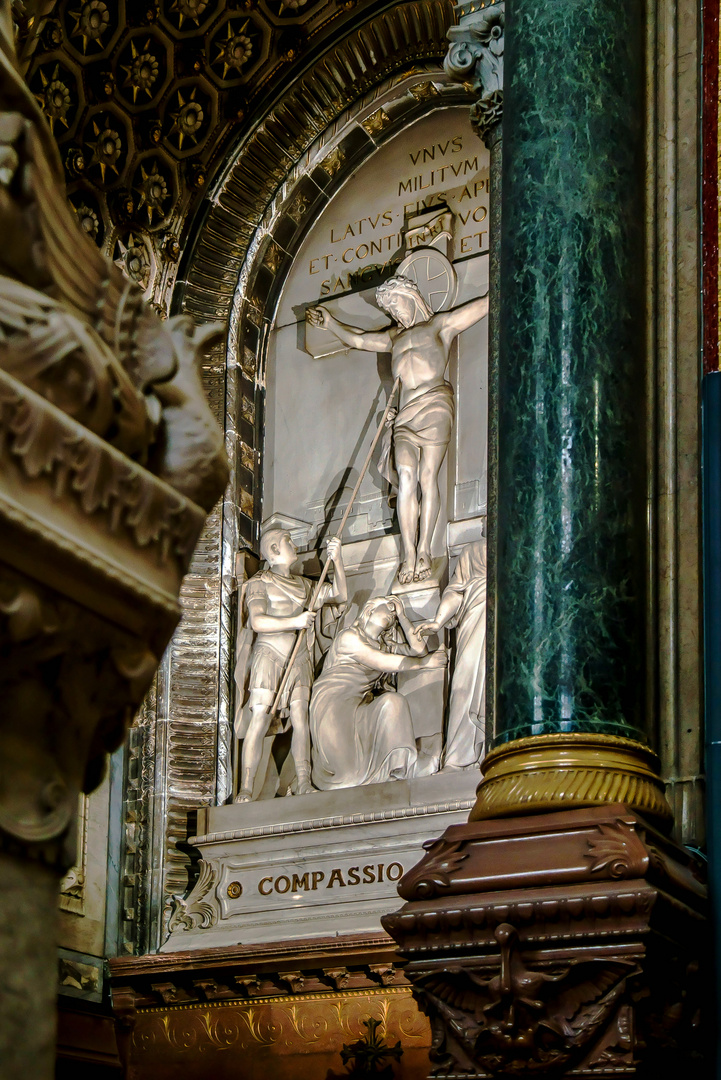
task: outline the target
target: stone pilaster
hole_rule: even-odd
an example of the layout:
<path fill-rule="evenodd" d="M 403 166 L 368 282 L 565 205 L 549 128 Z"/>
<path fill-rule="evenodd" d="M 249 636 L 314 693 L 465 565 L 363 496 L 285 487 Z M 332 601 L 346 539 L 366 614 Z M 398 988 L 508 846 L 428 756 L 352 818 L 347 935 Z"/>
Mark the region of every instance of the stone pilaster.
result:
<path fill-rule="evenodd" d="M 444 69 L 452 81 L 461 82 L 470 87 L 477 96 L 471 111 L 471 121 L 475 131 L 491 151 L 493 139 L 490 134 L 502 120 L 503 104 L 505 0 L 492 0 L 484 5 L 477 0 L 456 4 L 454 9 L 459 21 L 458 25 L 450 28 L 448 36 L 451 43 L 444 61 Z"/>
<path fill-rule="evenodd" d="M 496 538 L 498 471 L 498 378 L 500 287 L 501 195 L 503 131 L 503 72 L 505 7 L 504 0 L 495 0 L 482 7 L 479 0 L 473 0 L 455 6 L 458 23 L 447 32 L 451 43 L 443 65 L 450 79 L 471 86 L 477 98 L 470 112 L 472 126 L 490 153 L 489 188 L 489 325 L 488 358 L 488 456 L 486 526 L 487 543 L 486 740 L 491 741 L 495 725 L 496 571 Z"/>

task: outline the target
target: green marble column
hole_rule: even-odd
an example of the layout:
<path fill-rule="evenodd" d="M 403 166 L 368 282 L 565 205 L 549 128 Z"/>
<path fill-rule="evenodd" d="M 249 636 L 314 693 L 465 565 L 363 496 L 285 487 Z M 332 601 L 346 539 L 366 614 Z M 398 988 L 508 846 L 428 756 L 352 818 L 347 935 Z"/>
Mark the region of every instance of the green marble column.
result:
<path fill-rule="evenodd" d="M 643 237 L 644 56 L 642 4 L 637 0 L 611 6 L 600 0 L 510 0 L 506 8 L 498 437 L 497 700 L 494 746 L 528 736 L 586 732 L 640 739 L 644 721 L 644 481 L 645 475 Z"/>

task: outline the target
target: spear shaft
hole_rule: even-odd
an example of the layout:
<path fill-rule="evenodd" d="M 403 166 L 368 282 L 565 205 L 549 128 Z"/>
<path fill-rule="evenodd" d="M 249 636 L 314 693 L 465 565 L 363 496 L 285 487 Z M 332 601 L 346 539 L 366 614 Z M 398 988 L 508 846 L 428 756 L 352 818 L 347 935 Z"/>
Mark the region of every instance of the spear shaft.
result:
<path fill-rule="evenodd" d="M 397 376 L 391 391 L 382 417 L 352 492 L 347 506 L 341 519 L 336 535 L 340 540 L 353 505 L 371 461 L 372 457 L 387 421 L 396 394 L 400 386 L 401 379 Z M 279 686 L 269 712 L 271 718 L 276 715 L 283 693 L 302 642 L 302 634 L 306 631 L 297 631 L 297 637 L 287 663 Z M 327 577 L 331 560 L 327 560 L 324 565 L 319 579 L 315 587 L 308 610 L 314 611 L 323 585 Z"/>

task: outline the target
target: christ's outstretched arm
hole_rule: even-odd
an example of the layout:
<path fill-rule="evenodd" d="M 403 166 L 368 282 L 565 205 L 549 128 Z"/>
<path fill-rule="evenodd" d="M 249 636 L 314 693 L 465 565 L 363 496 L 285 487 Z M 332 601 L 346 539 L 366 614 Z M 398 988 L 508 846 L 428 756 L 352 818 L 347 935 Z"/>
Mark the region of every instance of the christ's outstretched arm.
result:
<path fill-rule="evenodd" d="M 449 342 L 459 334 L 488 315 L 489 305 L 488 293 L 482 297 L 460 305 L 446 312 L 436 315 L 435 319 L 440 323 L 439 331 L 441 336 Z"/>
<path fill-rule="evenodd" d="M 334 318 L 326 308 L 319 306 L 307 310 L 306 317 L 314 326 L 325 328 L 335 334 L 341 342 L 350 347 L 373 352 L 389 352 L 392 348 L 392 340 L 389 330 L 369 331 L 363 331 L 346 325 Z"/>

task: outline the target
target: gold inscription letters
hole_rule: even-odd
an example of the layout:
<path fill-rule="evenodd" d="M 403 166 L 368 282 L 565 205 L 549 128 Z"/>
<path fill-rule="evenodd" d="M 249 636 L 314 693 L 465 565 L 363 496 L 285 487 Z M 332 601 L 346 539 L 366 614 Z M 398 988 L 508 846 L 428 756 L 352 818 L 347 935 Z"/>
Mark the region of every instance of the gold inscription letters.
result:
<path fill-rule="evenodd" d="M 325 249 L 307 260 L 310 278 L 318 281 L 318 296 L 329 296 L 372 285 L 393 271 L 405 254 L 405 227 L 408 219 L 441 205 L 448 205 L 455 215 L 457 226 L 454 257 L 467 257 L 488 250 L 488 230 L 476 228 L 487 219 L 489 184 L 487 175 L 478 176 L 479 154 L 465 152 L 462 134 L 452 138 L 417 148 L 408 154 L 410 166 L 416 171 L 397 181 L 398 203 L 377 207 L 356 220 L 333 223 L 325 234 Z M 434 163 L 431 169 L 422 169 L 429 163 Z M 444 190 L 430 190 L 440 185 Z"/>
<path fill-rule="evenodd" d="M 381 883 L 385 881 L 396 882 L 403 876 L 404 871 L 401 863 L 393 862 L 389 864 L 379 863 L 351 867 L 344 871 L 340 868 L 333 868 L 327 877 L 325 872 L 317 870 L 305 872 L 302 876 L 296 873 L 266 876 L 258 882 L 258 892 L 262 895 L 309 892 L 317 890 L 322 887 L 327 889 Z"/>

